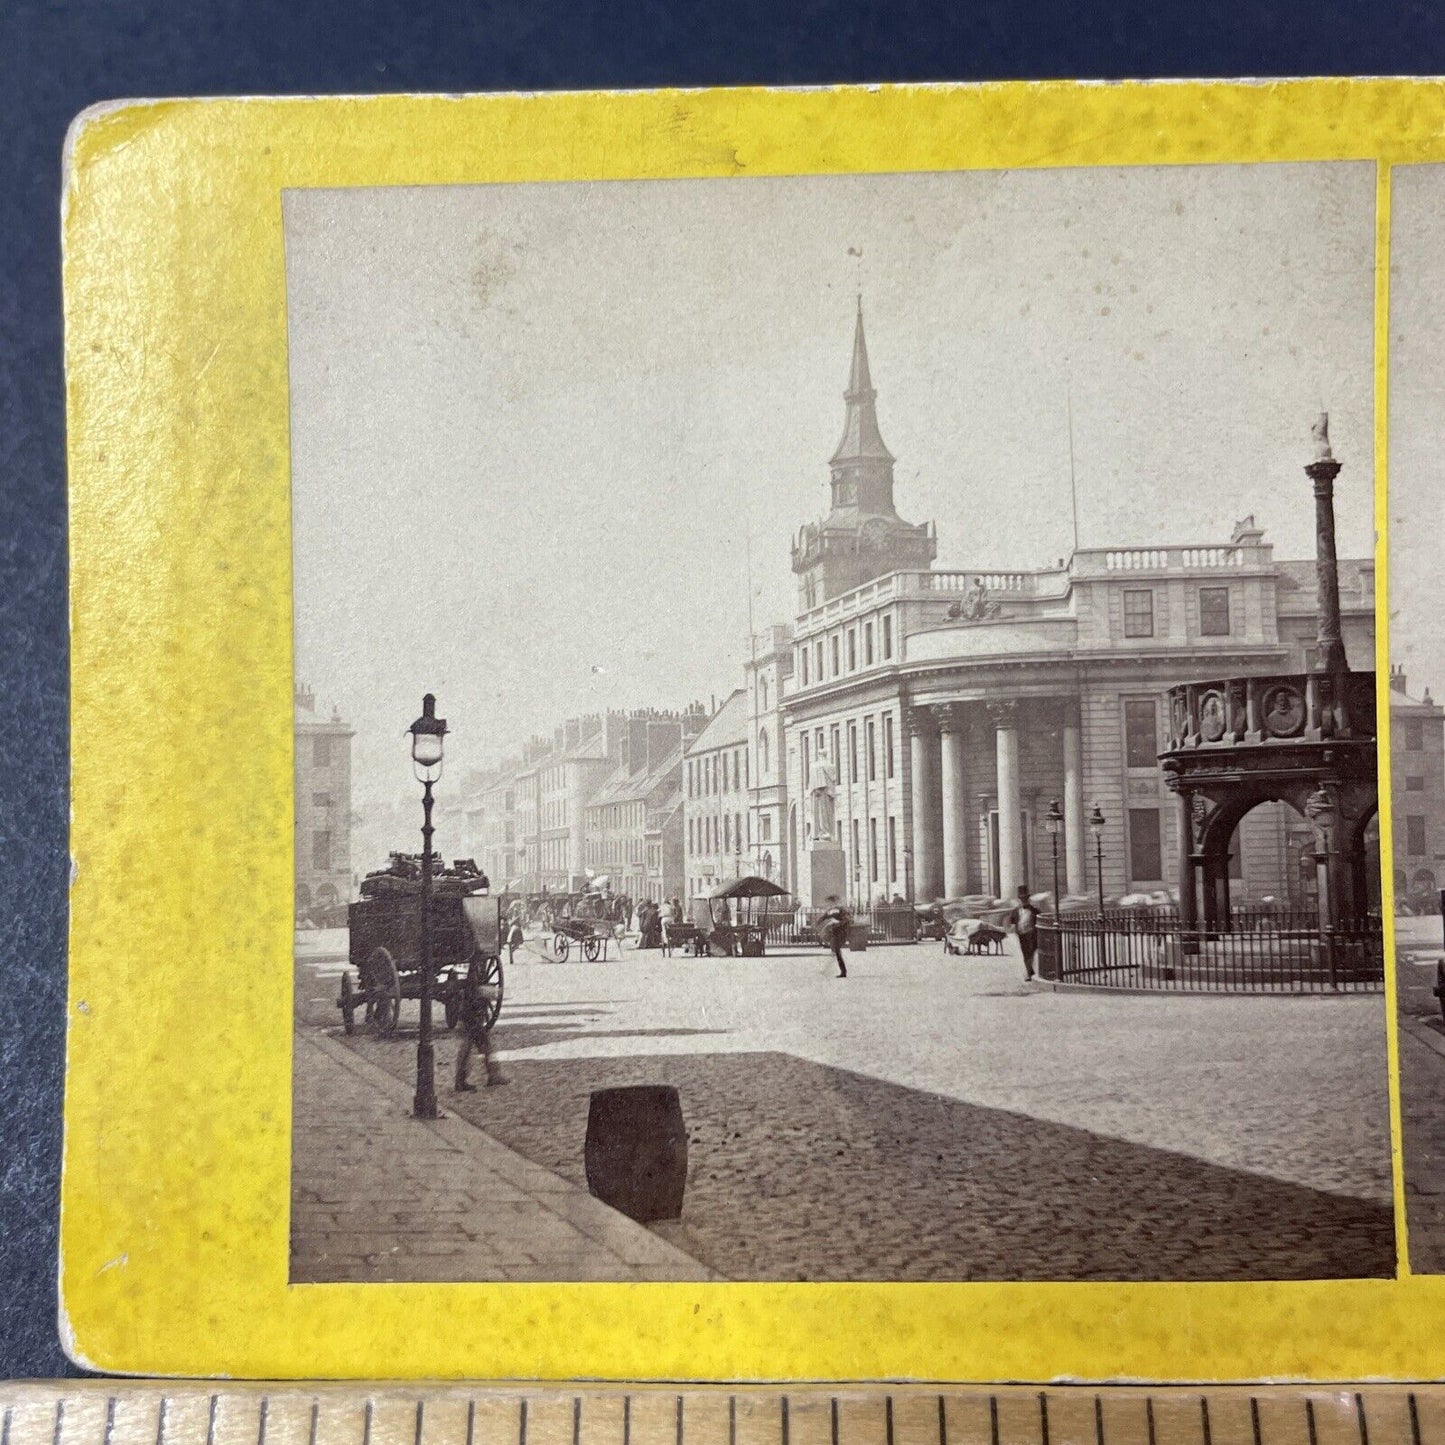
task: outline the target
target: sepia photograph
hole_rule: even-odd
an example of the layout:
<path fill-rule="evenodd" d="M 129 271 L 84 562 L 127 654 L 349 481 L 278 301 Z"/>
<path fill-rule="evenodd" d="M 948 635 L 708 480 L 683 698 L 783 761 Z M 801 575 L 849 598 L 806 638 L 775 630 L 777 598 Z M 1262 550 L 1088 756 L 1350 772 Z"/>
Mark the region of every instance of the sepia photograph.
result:
<path fill-rule="evenodd" d="M 1388 517 L 1389 521 L 1390 719 L 1394 925 L 1401 1121 L 1409 1263 L 1415 1274 L 1445 1274 L 1445 1035 L 1445 940 L 1442 936 L 1442 892 L 1445 882 L 1445 703 L 1445 638 L 1441 638 L 1438 538 L 1445 509 L 1445 475 L 1441 466 L 1441 397 L 1445 387 L 1445 263 L 1438 243 L 1445 220 L 1445 167 L 1424 165 L 1392 169 Z"/>
<path fill-rule="evenodd" d="M 1376 735 L 1374 503 L 1376 167 L 1340 162 L 295 190 L 284 192 L 294 599 L 295 929 L 290 1282 L 1300 1280 L 1395 1276 Z M 1445 1210 L 1432 1213 L 1445 994 L 1439 891 L 1445 820 L 1445 643 L 1431 632 L 1438 425 L 1441 174 L 1426 167 L 1396 185 L 1391 471 L 1392 544 L 1394 872 L 1401 983 L 1411 1236 L 1445 1260 Z"/>

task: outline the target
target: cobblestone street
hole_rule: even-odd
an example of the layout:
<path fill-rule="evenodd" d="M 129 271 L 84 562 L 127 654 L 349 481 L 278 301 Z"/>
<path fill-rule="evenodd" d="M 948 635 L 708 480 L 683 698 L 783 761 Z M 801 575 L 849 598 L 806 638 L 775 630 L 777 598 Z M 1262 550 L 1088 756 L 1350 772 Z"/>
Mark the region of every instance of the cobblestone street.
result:
<path fill-rule="evenodd" d="M 506 1006 L 494 1037 L 512 1084 L 459 1097 L 445 1087 L 453 1042 L 443 1033 L 437 1053 L 443 1103 L 498 1143 L 579 1189 L 589 1090 L 614 1083 L 661 1082 L 678 1086 L 689 1131 L 689 1187 L 682 1221 L 653 1228 L 697 1268 L 735 1279 L 1292 1278 L 1394 1273 L 1382 1000 L 1378 998 L 1237 998 L 1036 992 L 1023 986 L 1018 958 L 948 960 L 937 945 L 876 950 L 850 958 L 850 978 L 836 981 L 822 955 L 727 961 L 661 958 L 627 949 L 620 962 L 554 964 L 530 944 L 508 973 Z M 319 955 L 298 969 L 299 1028 L 336 1030 L 336 962 Z M 408 1006 L 399 1039 L 353 1037 L 345 1046 L 405 1082 L 415 1069 L 414 1006 Z M 298 1109 L 298 1158 L 309 1124 Z"/>

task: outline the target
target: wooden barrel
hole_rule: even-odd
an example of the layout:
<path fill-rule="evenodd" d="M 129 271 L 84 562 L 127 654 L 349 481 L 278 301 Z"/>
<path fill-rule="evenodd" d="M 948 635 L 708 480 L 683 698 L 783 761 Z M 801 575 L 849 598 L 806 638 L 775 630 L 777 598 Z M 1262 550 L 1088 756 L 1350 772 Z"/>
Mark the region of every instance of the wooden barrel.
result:
<path fill-rule="evenodd" d="M 585 1167 L 589 1190 L 598 1199 L 631 1218 L 642 1223 L 681 1217 L 687 1175 L 687 1139 L 679 1095 L 675 1087 L 663 1085 L 638 1085 L 597 1090 L 591 1093 L 585 1149 Z"/>

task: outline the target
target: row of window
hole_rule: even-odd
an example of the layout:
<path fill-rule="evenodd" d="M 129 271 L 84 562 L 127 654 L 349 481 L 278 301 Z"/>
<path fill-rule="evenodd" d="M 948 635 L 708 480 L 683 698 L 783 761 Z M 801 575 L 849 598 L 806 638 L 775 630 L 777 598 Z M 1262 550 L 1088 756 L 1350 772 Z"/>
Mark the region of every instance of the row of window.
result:
<path fill-rule="evenodd" d="M 692 798 L 742 790 L 749 785 L 749 764 L 746 750 L 741 747 L 689 759 L 687 766 L 687 797 Z M 760 736 L 760 749 L 764 771 L 767 766 L 767 739 L 765 730 Z"/>
<path fill-rule="evenodd" d="M 589 863 L 641 862 L 643 855 L 643 840 L 639 838 L 596 840 L 589 842 L 587 851 Z"/>
<path fill-rule="evenodd" d="M 880 773 L 891 780 L 896 771 L 895 722 L 893 713 L 882 714 L 880 727 L 878 718 L 870 715 L 861 720 L 862 764 L 860 769 L 860 728 L 857 719 L 846 724 L 846 782 L 857 783 L 865 777 L 868 782 L 876 781 Z M 817 727 L 813 734 L 811 752 L 809 735 L 804 731 L 800 739 L 803 788 L 805 792 L 810 785 L 812 764 L 828 758 L 841 779 L 844 774 L 844 758 L 842 752 L 842 725 L 834 722 L 829 728 Z"/>
<path fill-rule="evenodd" d="M 875 623 L 871 619 L 838 633 L 799 646 L 797 656 L 798 672 L 803 686 L 856 671 L 861 667 L 872 667 L 880 655 L 885 662 L 893 658 L 893 617 L 885 612 L 879 620 L 877 656 L 875 656 Z"/>
<path fill-rule="evenodd" d="M 868 819 L 867 864 L 868 882 L 895 881 L 899 878 L 896 817 L 888 815 L 883 839 L 886 845 L 886 857 L 880 858 L 880 817 L 874 816 Z M 863 872 L 862 821 L 856 817 L 851 820 L 851 845 L 850 864 L 854 879 L 860 879 Z M 886 874 L 880 874 L 880 867 L 886 865 Z"/>
<path fill-rule="evenodd" d="M 1126 638 L 1152 638 L 1155 634 L 1154 588 L 1125 588 L 1122 593 L 1123 615 L 1123 633 Z M 1230 636 L 1231 629 L 1229 588 L 1225 585 L 1198 588 L 1199 618 L 1199 632 L 1201 636 Z"/>
<path fill-rule="evenodd" d="M 723 853 L 734 853 L 752 845 L 752 814 L 746 815 L 746 826 L 743 813 L 688 818 L 687 826 L 687 849 L 690 854 Z M 760 822 L 767 825 L 770 821 L 765 814 Z M 770 832 L 770 828 L 760 828 L 760 832 Z"/>

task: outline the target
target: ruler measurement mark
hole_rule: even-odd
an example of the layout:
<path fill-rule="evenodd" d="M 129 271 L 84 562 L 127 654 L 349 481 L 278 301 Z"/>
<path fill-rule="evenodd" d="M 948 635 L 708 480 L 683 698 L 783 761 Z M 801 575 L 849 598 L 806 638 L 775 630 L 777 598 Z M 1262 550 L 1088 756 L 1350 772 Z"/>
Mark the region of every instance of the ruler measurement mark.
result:
<path fill-rule="evenodd" d="M 1407 1401 L 1412 1445 L 1422 1445 L 1416 1394 L 1412 1391 L 1408 1394 Z"/>
<path fill-rule="evenodd" d="M 1361 1445 L 1370 1445 L 1369 1434 L 1363 1395 L 1357 1391 L 1354 1397 L 1355 1406 Z"/>
<path fill-rule="evenodd" d="M 1156 1445 L 1156 1435 L 1155 1420 L 1152 1396 L 1146 1396 L 1146 1416 L 1148 1445 Z"/>
<path fill-rule="evenodd" d="M 675 1415 L 675 1437 L 676 1445 L 683 1445 L 684 1437 L 684 1397 L 680 1394 L 676 1396 Z"/>
<path fill-rule="evenodd" d="M 520 1399 L 519 1410 L 519 1445 L 526 1445 L 527 1436 L 528 1414 L 526 1396 Z"/>
<path fill-rule="evenodd" d="M 728 1405 L 728 1439 L 729 1445 L 736 1445 L 736 1396 L 730 1393 Z"/>
<path fill-rule="evenodd" d="M 1261 1427 L 1258 1397 L 1250 1396 L 1250 1411 L 1253 1445 L 1262 1445 Z"/>
<path fill-rule="evenodd" d="M 1094 1417 L 1096 1445 L 1105 1445 L 1102 1396 L 1096 1393 L 1094 1397 Z"/>
<path fill-rule="evenodd" d="M 885 1423 L 886 1445 L 894 1445 L 894 1411 L 893 1398 L 890 1393 L 885 1399 Z M 836 1396 L 834 1402 L 836 1410 Z"/>
<path fill-rule="evenodd" d="M 947 1409 L 945 1395 L 939 1394 L 937 1403 L 938 1421 L 939 1445 L 948 1445 Z"/>
<path fill-rule="evenodd" d="M 989 1401 L 990 1425 L 990 1437 L 991 1445 L 999 1445 L 998 1402 L 996 1395 L 990 1394 Z"/>
<path fill-rule="evenodd" d="M 623 1445 L 630 1445 L 631 1427 L 631 1394 L 623 1396 Z M 472 1445 L 469 1440 L 468 1445 Z"/>
<path fill-rule="evenodd" d="M 474 1397 L 469 1398 L 466 1421 L 466 1445 L 474 1445 L 475 1435 L 475 1424 L 476 1402 Z"/>
<path fill-rule="evenodd" d="M 313 1399 L 310 1412 L 308 1436 L 308 1445 L 317 1445 L 317 1439 L 319 1423 L 319 1400 Z"/>
<path fill-rule="evenodd" d="M 832 1445 L 839 1445 L 840 1432 L 839 1427 L 839 1406 L 836 1395 L 831 1398 L 830 1405 L 830 1429 Z M 889 1440 L 891 1445 L 891 1429 Z"/>
<path fill-rule="evenodd" d="M 1040 1435 L 1041 1445 L 1050 1445 L 1050 1440 L 1048 1410 L 1047 1394 L 1041 1391 L 1038 1396 L 1040 1423 Z"/>
<path fill-rule="evenodd" d="M 52 1437 L 52 1445 L 60 1445 L 61 1435 L 64 1421 L 65 1403 L 63 1395 L 57 1400 Z M 164 1398 L 162 1404 L 162 1419 L 164 1414 Z"/>
<path fill-rule="evenodd" d="M 268 1421 L 269 1395 L 263 1394 L 260 1404 L 258 1426 L 258 1445 L 266 1445 L 266 1438 Z M 165 1402 L 163 1397 L 162 1404 L 162 1419 L 164 1416 L 164 1408 Z"/>
<path fill-rule="evenodd" d="M 1212 1433 L 1208 1398 L 1201 1395 L 1200 1400 L 1201 1424 L 1203 1445 L 1212 1445 Z"/>
<path fill-rule="evenodd" d="M 1305 1412 L 1309 1445 L 1318 1445 L 1318 1440 L 1314 1408 L 1312 1399 L 1305 1397 Z"/>
<path fill-rule="evenodd" d="M 789 1398 L 785 1393 L 781 1398 L 780 1416 L 781 1428 L 781 1439 L 782 1445 L 789 1445 Z"/>
<path fill-rule="evenodd" d="M 370 1445 L 373 1413 L 373 1401 L 367 1397 L 364 1412 L 363 1445 Z"/>
<path fill-rule="evenodd" d="M 209 1396 L 206 1445 L 215 1445 L 215 1434 L 219 1404 L 219 1396 L 214 1393 Z M 107 1445 L 109 1445 L 109 1431 L 107 1437 Z"/>
<path fill-rule="evenodd" d="M 111 1445 L 115 1414 L 116 1398 L 113 1394 L 108 1397 L 103 1434 L 103 1445 Z M 6 1426 L 4 1445 L 8 1445 L 9 1411 L 7 1407 L 5 1422 Z"/>
<path fill-rule="evenodd" d="M 574 1396 L 572 1403 L 572 1445 L 580 1445 L 582 1401 L 580 1396 Z"/>
<path fill-rule="evenodd" d="M 422 1445 L 424 1418 L 424 1399 L 419 1397 L 416 1405 L 414 1435 L 414 1445 Z"/>
<path fill-rule="evenodd" d="M 4 1411 L 3 1419 L 0 1423 L 0 1445 L 9 1445 L 13 1407 L 7 1405 Z M 109 1417 L 107 1423 L 109 1426 Z"/>

